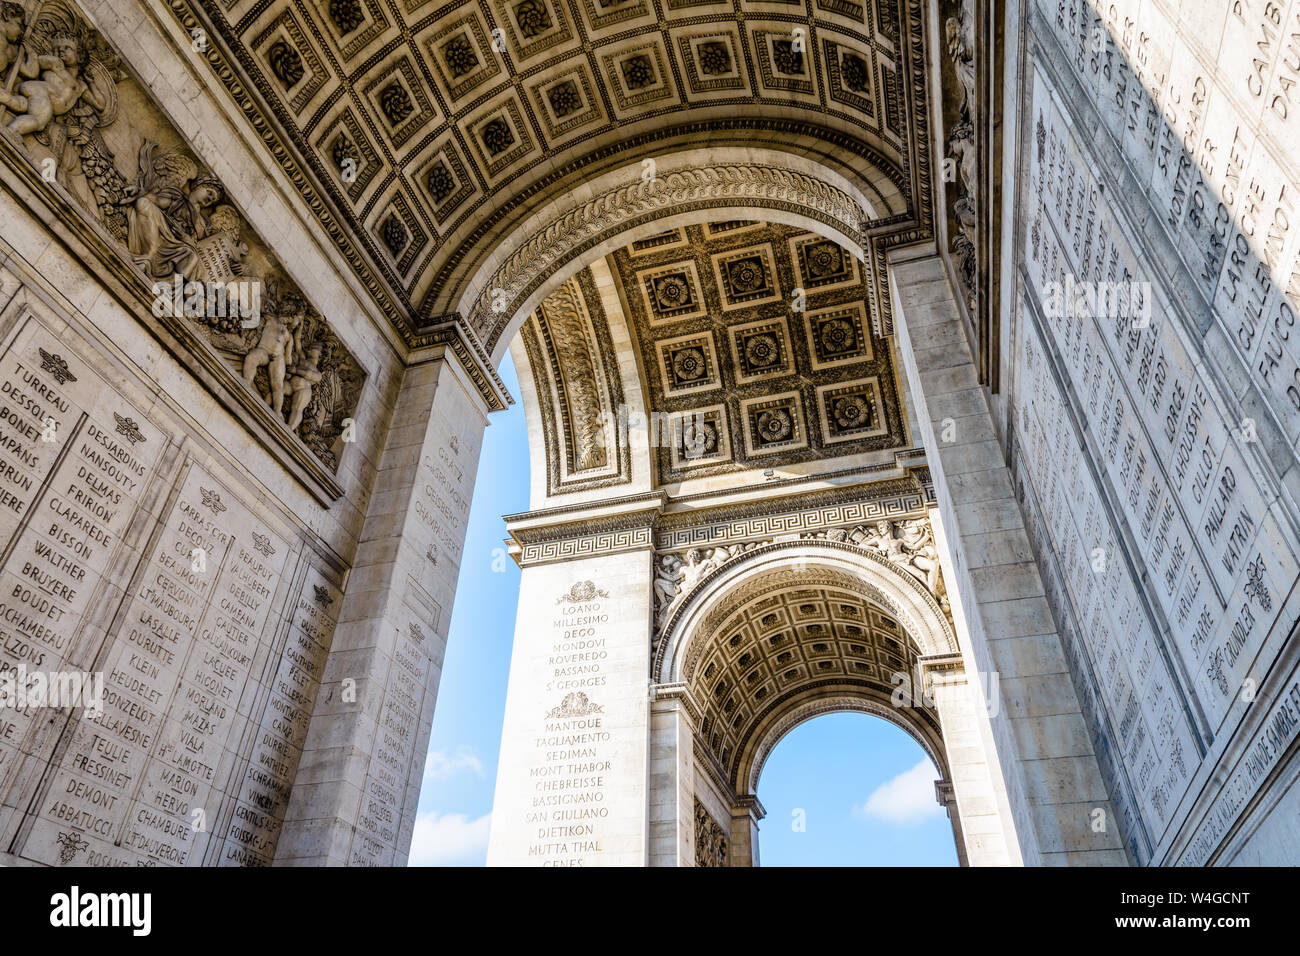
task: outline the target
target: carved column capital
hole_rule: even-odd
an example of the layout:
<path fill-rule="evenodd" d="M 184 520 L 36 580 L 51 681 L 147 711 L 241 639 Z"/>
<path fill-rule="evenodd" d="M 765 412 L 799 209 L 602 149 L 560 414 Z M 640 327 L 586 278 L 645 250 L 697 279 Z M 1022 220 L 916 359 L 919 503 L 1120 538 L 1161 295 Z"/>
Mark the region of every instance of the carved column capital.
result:
<path fill-rule="evenodd" d="M 756 794 L 745 794 L 737 797 L 732 809 L 732 818 L 749 816 L 755 824 L 766 817 L 766 811 Z"/>

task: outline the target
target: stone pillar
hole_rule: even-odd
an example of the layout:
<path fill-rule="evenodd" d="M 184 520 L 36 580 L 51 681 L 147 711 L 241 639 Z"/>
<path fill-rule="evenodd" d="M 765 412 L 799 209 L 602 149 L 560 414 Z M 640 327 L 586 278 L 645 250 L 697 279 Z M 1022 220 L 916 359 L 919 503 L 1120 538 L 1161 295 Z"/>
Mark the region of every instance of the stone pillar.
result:
<path fill-rule="evenodd" d="M 487 412 L 504 406 L 504 393 L 491 389 L 496 377 L 441 348 L 433 358 L 408 367 L 392 404 L 393 412 L 357 553 L 349 578 L 277 852 L 276 865 L 405 865 L 409 848 L 483 431 Z"/>
<path fill-rule="evenodd" d="M 616 519 L 617 530 L 549 526 L 547 516 L 518 516 L 508 524 L 523 569 L 488 852 L 488 865 L 589 866 L 645 866 L 648 861 L 649 662 L 652 618 L 650 511 L 633 518 L 629 529 L 625 514 Z"/>
<path fill-rule="evenodd" d="M 935 785 L 936 799 L 940 806 L 944 808 L 949 817 L 953 830 L 955 845 L 959 866 L 969 866 L 969 861 L 966 850 L 953 784 L 947 780 L 936 780 Z"/>
<path fill-rule="evenodd" d="M 989 721 L 997 761 L 1004 772 L 1016 839 L 1024 865 L 1125 865 L 1127 860 L 1025 528 L 984 389 L 980 385 L 967 334 L 944 269 L 933 247 L 915 246 L 890 253 L 889 276 L 898 345 L 933 477 L 953 572 L 948 591 L 957 593 L 965 618 L 970 654 L 980 675 L 997 673 L 1000 698 Z M 1104 827 L 1094 830 L 1095 810 L 1104 813 Z"/>
<path fill-rule="evenodd" d="M 731 809 L 731 866 L 736 867 L 755 867 L 760 866 L 758 824 L 765 816 L 766 812 L 756 795 L 742 795 Z"/>
<path fill-rule="evenodd" d="M 684 684 L 656 685 L 652 690 L 650 720 L 649 815 L 650 866 L 694 866 L 694 852 L 693 734 L 699 709 Z"/>
<path fill-rule="evenodd" d="M 919 660 L 923 686 L 934 701 L 941 724 L 949 775 L 945 790 L 953 799 L 945 804 L 953 823 L 960 863 L 973 866 L 1004 866 L 1012 863 L 1009 835 L 1005 833 L 993 785 L 993 774 L 980 739 L 972 691 L 968 684 L 961 654 L 925 656 Z"/>

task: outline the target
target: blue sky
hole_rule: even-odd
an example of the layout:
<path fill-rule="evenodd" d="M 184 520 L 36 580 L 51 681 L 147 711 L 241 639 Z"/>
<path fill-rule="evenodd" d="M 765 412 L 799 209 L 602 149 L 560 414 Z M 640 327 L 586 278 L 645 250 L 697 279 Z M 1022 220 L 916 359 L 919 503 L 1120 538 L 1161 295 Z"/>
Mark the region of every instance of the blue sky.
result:
<path fill-rule="evenodd" d="M 820 716 L 796 727 L 780 741 L 769 756 L 759 781 L 758 796 L 768 814 L 760 824 L 760 863 L 765 866 L 955 866 L 957 862 L 951 823 L 934 798 L 935 769 L 921 747 L 903 730 L 880 718 L 862 714 L 843 713 Z"/>
<path fill-rule="evenodd" d="M 469 521 L 410 857 L 411 865 L 482 866 L 485 858 L 521 572 L 504 551 L 504 515 L 528 510 L 528 446 L 523 408 L 519 403 L 493 416 L 485 436 Z M 881 719 L 855 714 L 821 716 L 796 728 L 773 749 L 757 792 L 769 814 L 759 830 L 762 865 L 956 865 L 950 825 L 933 798 L 934 773 L 922 749 L 902 731 Z M 518 397 L 520 385 L 508 354 L 499 371 L 512 395 Z M 794 810 L 803 810 L 804 830 L 793 829 Z"/>

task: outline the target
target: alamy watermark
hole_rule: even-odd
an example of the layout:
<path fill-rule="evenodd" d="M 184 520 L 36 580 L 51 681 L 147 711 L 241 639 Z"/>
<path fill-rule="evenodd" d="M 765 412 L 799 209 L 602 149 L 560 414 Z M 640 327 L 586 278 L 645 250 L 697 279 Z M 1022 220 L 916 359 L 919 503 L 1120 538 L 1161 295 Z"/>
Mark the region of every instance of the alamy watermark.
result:
<path fill-rule="evenodd" d="M 104 674 L 75 671 L 29 672 L 21 662 L 15 670 L 0 675 L 0 708 L 13 708 L 23 710 L 43 708 L 84 708 L 86 715 L 95 719 L 103 713 Z"/>
<path fill-rule="evenodd" d="M 995 672 L 978 672 L 972 682 L 965 674 L 949 675 L 939 671 L 926 673 L 918 661 L 913 672 L 895 671 L 889 679 L 894 688 L 890 696 L 891 705 L 896 708 L 918 707 L 935 708 L 937 704 L 936 687 L 966 683 L 974 683 L 982 696 L 987 714 L 990 718 L 996 718 L 1000 711 L 999 674 Z"/>
<path fill-rule="evenodd" d="M 154 296 L 152 312 L 155 317 L 171 316 L 178 317 L 216 319 L 239 319 L 241 328 L 255 328 L 261 324 L 261 282 L 257 279 L 227 281 L 186 281 L 177 273 L 171 280 L 154 282 L 152 289 Z"/>
<path fill-rule="evenodd" d="M 1134 328 L 1145 328 L 1150 325 L 1152 309 L 1151 283 L 1145 282 L 1076 282 L 1073 276 L 1067 274 L 1064 284 L 1053 280 L 1045 283 L 1044 309 L 1050 318 L 1086 318 L 1120 320 L 1128 320 Z"/>

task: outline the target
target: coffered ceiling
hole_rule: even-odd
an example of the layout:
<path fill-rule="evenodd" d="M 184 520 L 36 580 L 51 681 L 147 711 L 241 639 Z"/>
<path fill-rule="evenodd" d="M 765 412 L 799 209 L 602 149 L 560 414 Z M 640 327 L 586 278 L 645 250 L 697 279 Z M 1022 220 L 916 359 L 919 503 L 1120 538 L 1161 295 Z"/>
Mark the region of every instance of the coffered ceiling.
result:
<path fill-rule="evenodd" d="M 910 447 L 891 341 L 876 330 L 872 271 L 829 239 L 788 226 L 746 221 L 726 221 L 665 231 L 616 251 L 604 261 L 618 295 L 602 298 L 588 269 L 547 297 L 521 332 L 537 393 L 535 408 L 546 440 L 549 494 L 628 482 L 626 416 L 620 421 L 619 359 L 609 338 L 610 308 L 621 310 L 627 325 L 645 393 L 653 464 L 658 484 Z"/>
<path fill-rule="evenodd" d="M 687 683 L 703 711 L 698 738 L 725 771 L 728 783 L 743 793 L 744 781 L 739 779 L 744 753 L 755 745 L 759 730 L 777 714 L 788 712 L 806 697 L 854 688 L 871 690 L 885 701 L 900 684 L 895 674 L 915 675 L 918 652 L 914 643 L 893 616 L 848 588 L 825 584 L 795 588 L 772 586 L 752 587 L 739 594 L 709 639 L 694 657 Z M 923 735 L 938 738 L 938 722 L 932 708 L 917 705 L 906 715 Z"/>
<path fill-rule="evenodd" d="M 677 229 L 617 251 L 612 258 L 623 299 L 636 336 L 652 409 L 670 415 L 657 453 L 661 481 L 674 481 L 748 467 L 762 467 L 907 445 L 889 341 L 872 332 L 870 271 L 832 241 L 787 226 L 733 221 Z"/>
<path fill-rule="evenodd" d="M 454 311 L 470 276 L 510 227 L 590 175 L 678 148 L 776 143 L 875 171 L 877 187 L 862 179 L 868 201 L 881 217 L 870 229 L 929 227 L 920 3 L 915 0 L 646 0 L 483 0 L 447 3 L 419 0 L 167 0 L 183 28 L 209 28 L 217 40 L 207 58 L 367 285 L 407 334 Z"/>

